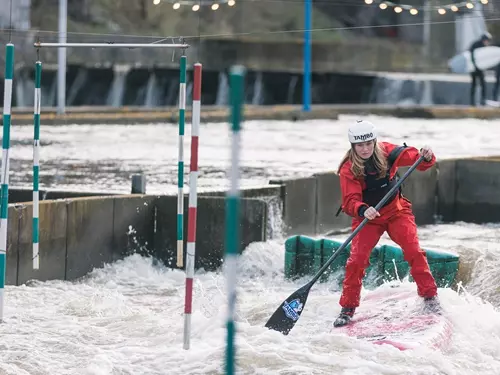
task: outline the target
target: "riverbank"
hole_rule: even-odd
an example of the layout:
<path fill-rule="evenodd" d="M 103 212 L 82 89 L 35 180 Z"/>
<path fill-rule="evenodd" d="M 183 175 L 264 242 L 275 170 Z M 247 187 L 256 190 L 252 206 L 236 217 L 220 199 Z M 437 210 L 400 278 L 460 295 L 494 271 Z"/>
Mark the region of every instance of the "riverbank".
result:
<path fill-rule="evenodd" d="M 440 119 L 461 119 L 465 118 L 494 119 L 500 118 L 500 108 L 488 107 L 454 106 L 406 106 L 369 104 L 351 105 L 313 105 L 310 112 L 304 112 L 301 105 L 292 105 L 260 106 L 250 105 L 244 106 L 245 120 L 287 120 L 292 121 L 312 119 L 338 119 L 338 115 L 375 115 L 388 117 L 405 118 Z M 67 107 L 65 114 L 57 114 L 56 108 L 42 108 L 41 121 L 43 125 L 90 124 L 139 124 L 160 122 L 171 123 L 178 123 L 178 107 L 161 107 L 149 108 L 128 106 L 119 108 L 103 106 L 95 107 Z M 229 108 L 220 106 L 202 106 L 201 117 L 201 122 L 225 122 L 229 117 Z M 31 108 L 13 108 L 12 125 L 28 125 L 33 123 L 33 113 Z M 189 107 L 186 112 L 186 119 L 190 122 L 191 112 Z"/>

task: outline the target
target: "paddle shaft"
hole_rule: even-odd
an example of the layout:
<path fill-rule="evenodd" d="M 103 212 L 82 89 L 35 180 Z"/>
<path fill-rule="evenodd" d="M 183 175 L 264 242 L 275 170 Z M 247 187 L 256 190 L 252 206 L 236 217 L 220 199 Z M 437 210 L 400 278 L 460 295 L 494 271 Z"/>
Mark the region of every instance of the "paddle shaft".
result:
<path fill-rule="evenodd" d="M 311 281 L 308 284 L 309 288 L 316 282 L 335 259 L 339 256 L 341 252 L 352 240 L 365 225 L 370 219 L 364 218 L 363 220 L 347 239 L 334 253 L 327 261 L 318 271 Z M 422 155 L 409 169 L 401 178 L 390 190 L 375 207 L 376 210 L 379 211 L 393 194 L 401 185 L 406 179 L 417 167 L 424 159 Z"/>

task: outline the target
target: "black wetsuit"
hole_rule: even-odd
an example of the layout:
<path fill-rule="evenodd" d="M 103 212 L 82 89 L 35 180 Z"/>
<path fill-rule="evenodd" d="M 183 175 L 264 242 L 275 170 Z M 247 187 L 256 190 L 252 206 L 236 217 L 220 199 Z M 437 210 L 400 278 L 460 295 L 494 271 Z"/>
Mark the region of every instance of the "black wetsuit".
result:
<path fill-rule="evenodd" d="M 500 64 L 499 64 L 494 68 L 495 74 L 495 82 L 493 90 L 493 98 L 491 98 L 495 101 L 498 101 L 498 91 L 500 84 Z M 495 46 L 500 47 L 500 44 L 495 44 Z"/>
<path fill-rule="evenodd" d="M 479 81 L 481 88 L 481 105 L 485 105 L 486 95 L 486 88 L 484 72 L 478 69 L 475 62 L 474 50 L 481 47 L 484 47 L 484 44 L 482 40 L 478 40 L 471 45 L 470 49 L 472 61 L 476 69 L 471 74 L 472 81 L 470 93 L 470 97 L 471 105 L 476 106 L 475 97 L 475 90 L 477 81 Z"/>

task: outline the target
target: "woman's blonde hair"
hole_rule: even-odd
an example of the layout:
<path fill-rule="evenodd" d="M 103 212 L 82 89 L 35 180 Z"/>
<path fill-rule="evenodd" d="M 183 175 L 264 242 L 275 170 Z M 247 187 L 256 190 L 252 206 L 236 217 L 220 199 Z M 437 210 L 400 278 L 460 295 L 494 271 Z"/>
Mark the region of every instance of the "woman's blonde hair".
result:
<path fill-rule="evenodd" d="M 354 149 L 355 145 L 353 143 L 350 149 L 348 150 L 339 166 L 337 173 L 340 173 L 341 168 L 345 162 L 350 161 L 351 163 L 351 167 L 350 169 L 356 179 L 365 176 L 365 169 L 364 160 L 359 156 L 357 154 Z M 386 176 L 388 167 L 387 158 L 383 150 L 376 140 L 374 140 L 374 151 L 372 156 L 373 160 L 373 164 L 378 172 L 378 178 L 383 178 Z"/>

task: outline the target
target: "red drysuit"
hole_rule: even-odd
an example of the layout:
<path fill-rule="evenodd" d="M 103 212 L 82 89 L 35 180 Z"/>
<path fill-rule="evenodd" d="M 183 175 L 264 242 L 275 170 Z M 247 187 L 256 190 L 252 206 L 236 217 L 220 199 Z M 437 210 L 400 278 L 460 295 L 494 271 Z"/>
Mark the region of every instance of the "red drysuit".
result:
<path fill-rule="evenodd" d="M 353 239 L 350 256 L 347 262 L 340 305 L 343 307 L 354 308 L 359 306 L 360 294 L 365 270 L 369 265 L 369 257 L 384 231 L 388 232 L 390 238 L 402 248 L 405 259 L 411 267 L 410 272 L 417 285 L 418 293 L 421 297 L 431 297 L 437 295 L 437 289 L 435 281 L 430 271 L 424 251 L 420 248 L 417 233 L 417 229 L 409 200 L 399 195 L 379 210 L 380 216 L 368 222 Z M 342 208 L 345 213 L 353 217 L 352 224 L 353 231 L 365 217 L 358 214 L 359 207 L 367 204 L 363 202 L 363 190 L 367 188 L 364 178 L 356 179 L 350 170 L 351 162 L 347 161 L 340 169 L 340 180 L 342 195 Z M 413 147 L 406 147 L 395 160 L 390 171 L 391 180 L 397 172 L 398 167 L 411 166 L 420 156 L 419 151 Z M 416 169 L 424 172 L 435 163 L 435 155 L 430 162 L 422 161 Z M 387 155 L 398 146 L 385 142 L 378 142 Z"/>

